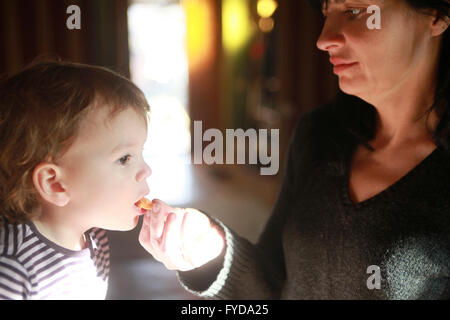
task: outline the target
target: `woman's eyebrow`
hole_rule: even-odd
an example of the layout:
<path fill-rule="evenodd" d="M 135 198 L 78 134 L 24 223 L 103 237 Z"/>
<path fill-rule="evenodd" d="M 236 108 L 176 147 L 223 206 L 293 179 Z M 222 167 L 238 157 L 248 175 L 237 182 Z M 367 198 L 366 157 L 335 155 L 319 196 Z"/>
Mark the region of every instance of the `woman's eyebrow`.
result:
<path fill-rule="evenodd" d="M 327 4 L 330 3 L 344 3 L 347 1 L 345 0 L 327 0 L 323 3 Z"/>
<path fill-rule="evenodd" d="M 375 4 L 380 5 L 384 4 L 384 0 L 349 0 L 351 1 L 343 0 L 324 0 L 326 1 L 322 1 L 321 12 L 326 12 L 329 6 L 333 4 L 338 5 L 346 4 L 347 3 L 354 4 L 367 5 L 367 6 Z"/>
<path fill-rule="evenodd" d="M 326 0 L 322 2 L 322 6 L 321 10 L 325 10 L 327 9 L 329 4 L 342 4 L 346 2 L 346 0 Z"/>
<path fill-rule="evenodd" d="M 363 4 L 367 4 L 382 3 L 385 1 L 381 0 L 353 0 L 349 1 L 345 0 L 327 0 L 322 2 L 322 8 L 326 8 L 329 3 L 342 4 L 346 4 L 344 3 L 349 2 L 353 3 L 354 2 Z"/>

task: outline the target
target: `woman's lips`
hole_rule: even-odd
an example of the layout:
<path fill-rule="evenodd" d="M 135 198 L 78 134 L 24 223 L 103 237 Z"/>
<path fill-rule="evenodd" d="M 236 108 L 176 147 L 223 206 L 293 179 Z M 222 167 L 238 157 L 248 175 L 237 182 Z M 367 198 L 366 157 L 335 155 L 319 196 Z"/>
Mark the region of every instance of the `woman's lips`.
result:
<path fill-rule="evenodd" d="M 338 74 L 348 69 L 357 64 L 357 62 L 352 62 L 354 63 L 342 64 L 338 64 L 334 65 L 334 69 L 333 70 L 335 74 Z"/>
<path fill-rule="evenodd" d="M 357 62 L 353 61 L 343 58 L 335 56 L 331 56 L 329 60 L 334 66 L 334 73 L 336 74 L 340 73 L 345 70 L 357 64 Z"/>

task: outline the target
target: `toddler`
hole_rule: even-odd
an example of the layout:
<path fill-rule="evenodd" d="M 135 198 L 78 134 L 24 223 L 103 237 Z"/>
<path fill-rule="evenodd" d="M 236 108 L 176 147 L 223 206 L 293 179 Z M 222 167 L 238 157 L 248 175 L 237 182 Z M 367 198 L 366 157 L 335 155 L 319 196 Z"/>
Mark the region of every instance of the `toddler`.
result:
<path fill-rule="evenodd" d="M 147 134 L 149 107 L 143 93 L 127 79 L 105 68 L 64 62 L 47 62 L 33 65 L 1 82 L 0 91 L 0 299 L 105 299 L 109 269 L 109 248 L 105 230 L 131 230 L 137 225 L 139 216 L 143 211 L 137 208 L 136 203 L 149 192 L 146 179 L 152 172 L 143 159 L 142 150 Z"/>

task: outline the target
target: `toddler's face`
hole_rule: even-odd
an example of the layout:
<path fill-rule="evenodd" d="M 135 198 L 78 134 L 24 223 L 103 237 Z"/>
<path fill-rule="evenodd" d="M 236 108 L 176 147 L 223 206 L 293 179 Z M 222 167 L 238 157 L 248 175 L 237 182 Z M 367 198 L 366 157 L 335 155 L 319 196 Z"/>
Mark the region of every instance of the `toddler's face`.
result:
<path fill-rule="evenodd" d="M 112 230 L 129 230 L 135 227 L 138 221 L 138 212 L 134 204 L 150 191 L 145 180 L 151 173 L 151 168 L 143 161 L 142 150 L 147 134 L 145 121 L 130 107 L 111 118 L 109 116 L 109 107 L 100 107 L 89 115 L 81 124 L 78 135 L 74 142 L 58 163 L 64 170 L 66 188 L 71 198 L 66 209 L 72 214 L 76 214 L 76 220 L 84 225 Z"/>

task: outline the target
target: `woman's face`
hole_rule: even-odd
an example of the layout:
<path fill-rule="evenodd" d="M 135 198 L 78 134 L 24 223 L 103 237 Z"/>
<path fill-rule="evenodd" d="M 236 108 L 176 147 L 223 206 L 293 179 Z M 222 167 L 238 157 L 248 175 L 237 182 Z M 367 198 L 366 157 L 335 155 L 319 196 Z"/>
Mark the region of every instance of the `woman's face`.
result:
<path fill-rule="evenodd" d="M 338 76 L 340 89 L 346 93 L 358 96 L 367 101 L 386 93 L 405 82 L 412 77 L 419 76 L 427 62 L 422 61 L 429 58 L 428 48 L 430 43 L 429 26 L 433 17 L 418 12 L 409 6 L 405 0 L 329 0 L 323 9 L 326 20 L 321 34 L 317 42 L 318 48 L 328 52 L 330 56 L 330 61 L 334 66 L 334 73 Z M 374 13 L 367 13 L 367 8 L 371 5 L 377 5 L 380 10 L 380 29 L 369 29 L 366 22 Z"/>

